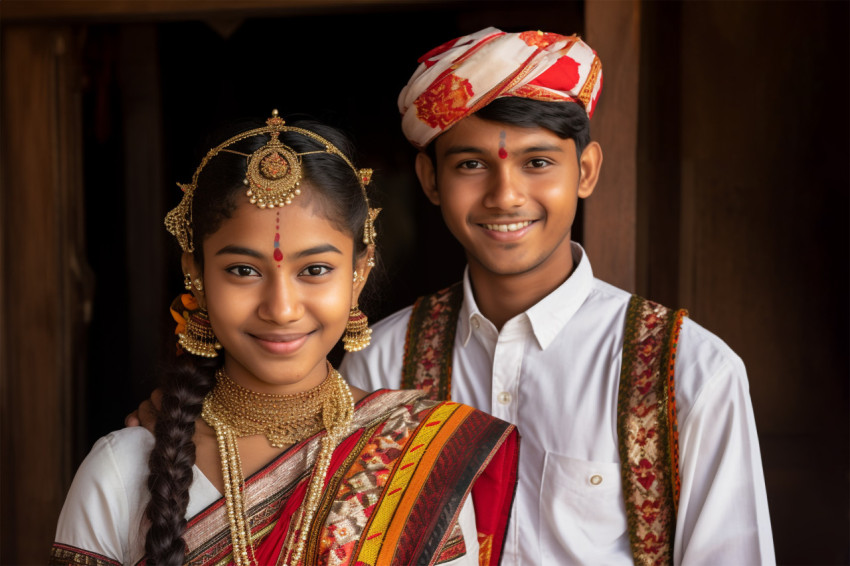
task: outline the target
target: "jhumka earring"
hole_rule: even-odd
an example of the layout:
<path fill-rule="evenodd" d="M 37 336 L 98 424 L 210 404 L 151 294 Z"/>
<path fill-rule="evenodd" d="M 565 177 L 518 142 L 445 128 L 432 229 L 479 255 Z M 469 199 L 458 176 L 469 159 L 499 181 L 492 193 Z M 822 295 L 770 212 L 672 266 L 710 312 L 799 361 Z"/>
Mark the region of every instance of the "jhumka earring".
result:
<path fill-rule="evenodd" d="M 215 337 L 206 309 L 202 308 L 189 313 L 184 333 L 180 333 L 178 342 L 183 349 L 192 354 L 203 357 L 213 358 L 218 356 L 218 350 L 221 350 L 222 346 Z"/>
<path fill-rule="evenodd" d="M 371 340 L 372 329 L 368 327 L 368 320 L 366 315 L 360 310 L 358 304 L 350 309 L 349 317 L 343 337 L 344 350 L 348 352 L 360 351 L 368 346 Z"/>
<path fill-rule="evenodd" d="M 192 289 L 192 281 L 191 274 L 187 273 L 184 276 L 184 287 L 187 291 Z"/>

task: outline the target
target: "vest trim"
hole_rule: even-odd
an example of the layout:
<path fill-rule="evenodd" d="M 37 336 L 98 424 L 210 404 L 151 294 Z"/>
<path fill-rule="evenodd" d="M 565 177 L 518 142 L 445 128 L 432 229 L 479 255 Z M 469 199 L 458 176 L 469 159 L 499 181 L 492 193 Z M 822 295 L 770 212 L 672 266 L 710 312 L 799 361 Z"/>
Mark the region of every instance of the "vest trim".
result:
<path fill-rule="evenodd" d="M 675 359 L 682 319 L 687 313 L 683 310 L 675 311 L 634 295 L 630 301 L 626 321 L 618 402 L 618 430 L 623 492 L 628 519 L 630 541 L 635 564 L 672 564 L 679 491 L 678 435 L 674 379 Z"/>
<path fill-rule="evenodd" d="M 418 298 L 414 305 L 408 326 L 402 374 L 401 389 L 414 389 L 425 390 L 430 398 L 436 400 L 451 400 L 451 382 L 452 358 L 458 318 L 463 295 L 462 283 L 457 283 L 449 287 L 431 295 Z"/>

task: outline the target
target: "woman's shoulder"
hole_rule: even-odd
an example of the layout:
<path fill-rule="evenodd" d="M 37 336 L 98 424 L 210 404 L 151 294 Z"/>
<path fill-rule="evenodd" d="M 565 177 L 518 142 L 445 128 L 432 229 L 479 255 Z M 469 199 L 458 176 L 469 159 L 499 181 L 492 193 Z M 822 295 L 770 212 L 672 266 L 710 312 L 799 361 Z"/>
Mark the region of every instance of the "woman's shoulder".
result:
<path fill-rule="evenodd" d="M 72 548 L 86 550 L 122 562 L 138 553 L 137 542 L 139 533 L 133 532 L 133 525 L 139 525 L 146 498 L 147 458 L 154 444 L 154 438 L 149 431 L 141 427 L 133 427 L 115 431 L 97 440 L 77 471 L 65 501 L 56 531 L 56 542 Z"/>
<path fill-rule="evenodd" d="M 148 430 L 142 427 L 129 427 L 111 432 L 97 440 L 82 463 L 76 474 L 75 480 L 81 476 L 92 475 L 98 478 L 108 477 L 113 473 L 125 479 L 128 475 L 136 475 L 140 467 L 146 470 L 148 456 L 154 445 L 154 437 Z"/>

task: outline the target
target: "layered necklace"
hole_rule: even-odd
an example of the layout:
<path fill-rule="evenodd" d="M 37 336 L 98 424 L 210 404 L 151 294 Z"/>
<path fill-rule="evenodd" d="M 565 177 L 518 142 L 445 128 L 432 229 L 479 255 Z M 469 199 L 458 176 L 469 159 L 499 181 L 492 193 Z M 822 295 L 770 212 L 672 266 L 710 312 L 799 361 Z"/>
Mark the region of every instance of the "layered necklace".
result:
<path fill-rule="evenodd" d="M 328 432 L 321 440 L 321 448 L 314 467 L 304 503 L 301 507 L 288 539 L 289 555 L 288 564 L 298 564 L 303 554 L 307 536 L 318 506 L 333 451 L 348 432 L 354 410 L 354 402 L 349 388 L 338 372 L 328 362 L 328 374 L 321 384 L 307 391 L 290 395 L 276 395 L 253 392 L 235 383 L 221 367 L 216 374 L 216 385 L 203 401 L 202 418 L 215 430 L 221 459 L 227 513 L 229 518 L 234 562 L 238 566 L 258 564 L 251 539 L 250 526 L 243 497 L 244 478 L 237 443 L 237 438 L 262 434 L 277 448 L 303 441 L 324 429 Z"/>

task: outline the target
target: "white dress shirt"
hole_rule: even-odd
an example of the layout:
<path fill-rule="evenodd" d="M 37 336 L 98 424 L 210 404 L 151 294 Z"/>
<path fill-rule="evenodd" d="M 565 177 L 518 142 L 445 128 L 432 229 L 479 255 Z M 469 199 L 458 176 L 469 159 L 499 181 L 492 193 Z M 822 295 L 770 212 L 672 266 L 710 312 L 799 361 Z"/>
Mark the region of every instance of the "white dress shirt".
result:
<path fill-rule="evenodd" d="M 452 398 L 515 424 L 521 433 L 519 484 L 507 534 L 503 564 L 564 564 L 611 565 L 632 563 L 620 474 L 617 425 L 617 403 L 625 319 L 630 294 L 594 278 L 584 250 L 573 242 L 576 267 L 566 282 L 525 312 L 507 321 L 500 332 L 477 309 L 467 272 L 464 276 L 462 304 L 453 353 Z M 675 373 L 680 449 L 681 494 L 676 529 L 674 563 L 728 566 L 774 564 L 775 559 L 758 441 L 744 363 L 724 342 L 686 317 L 681 330 Z M 371 347 L 344 358 L 340 371 L 353 385 L 369 390 L 400 387 L 407 326 L 411 310 L 409 306 L 374 325 Z"/>

